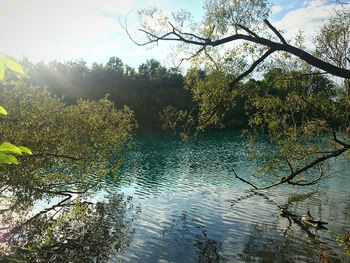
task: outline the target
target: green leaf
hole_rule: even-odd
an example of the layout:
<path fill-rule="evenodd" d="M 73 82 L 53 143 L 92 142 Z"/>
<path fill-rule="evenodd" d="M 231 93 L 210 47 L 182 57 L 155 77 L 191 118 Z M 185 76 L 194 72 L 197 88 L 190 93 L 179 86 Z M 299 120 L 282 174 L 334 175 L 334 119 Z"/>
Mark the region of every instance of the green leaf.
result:
<path fill-rule="evenodd" d="M 24 72 L 22 66 L 17 63 L 13 60 L 6 57 L 3 57 L 2 59 L 3 63 L 7 66 L 6 67 L 18 73 L 23 74 L 24 74 Z"/>
<path fill-rule="evenodd" d="M 0 81 L 3 81 L 4 80 L 5 72 L 5 66 L 3 61 L 1 59 L 0 61 Z"/>
<path fill-rule="evenodd" d="M 19 164 L 19 163 L 16 157 L 12 155 L 9 155 L 9 157 L 10 163 L 8 164 Z"/>
<path fill-rule="evenodd" d="M 9 261 L 12 262 L 19 262 L 20 263 L 20 261 L 14 258 L 9 258 Z"/>
<path fill-rule="evenodd" d="M 30 155 L 32 155 L 32 153 L 30 149 L 26 147 L 22 146 L 20 146 L 19 149 L 20 149 L 22 153 L 26 153 Z"/>
<path fill-rule="evenodd" d="M 0 163 L 11 164 L 18 164 L 18 161 L 16 157 L 10 154 L 0 152 Z"/>
<path fill-rule="evenodd" d="M 22 152 L 20 148 L 12 144 L 7 142 L 3 142 L 0 146 L 0 152 L 11 154 L 23 155 L 22 154 Z"/>
<path fill-rule="evenodd" d="M 2 195 L 0 195 L 0 198 L 3 198 L 9 201 L 11 200 L 10 197 Z"/>
<path fill-rule="evenodd" d="M 0 114 L 3 115 L 7 115 L 8 114 L 6 110 L 1 106 L 0 107 Z"/>

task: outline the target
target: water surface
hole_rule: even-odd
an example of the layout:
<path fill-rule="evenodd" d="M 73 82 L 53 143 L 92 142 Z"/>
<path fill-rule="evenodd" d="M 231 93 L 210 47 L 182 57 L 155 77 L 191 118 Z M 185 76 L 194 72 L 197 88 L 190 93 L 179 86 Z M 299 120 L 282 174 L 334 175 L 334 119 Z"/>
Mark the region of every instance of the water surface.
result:
<path fill-rule="evenodd" d="M 109 259 L 112 262 L 319 262 L 318 249 L 326 250 L 332 262 L 350 262 L 344 255 L 343 249 L 338 247 L 332 236 L 328 235 L 326 230 L 317 230 L 299 225 L 288 218 L 281 216 L 279 207 L 289 202 L 288 211 L 300 216 L 309 210 L 313 216 L 328 222 L 327 228 L 341 234 L 350 229 L 349 163 L 341 159 L 335 164 L 332 177 L 314 187 L 293 187 L 283 186 L 255 194 L 249 191 L 249 186 L 234 177 L 231 168 L 235 169 L 241 176 L 261 184 L 266 183 L 266 178 L 251 178 L 254 168 L 249 163 L 245 153 L 246 146 L 238 131 L 221 131 L 212 133 L 203 139 L 184 142 L 170 134 L 163 132 L 142 132 L 136 138 L 134 148 L 128 152 L 126 162 L 134 168 L 126 169 L 122 172 L 133 180 L 128 184 L 121 184 L 110 179 L 105 182 L 109 191 L 120 191 L 133 197 L 133 202 L 140 205 L 141 211 L 138 219 L 133 224 L 135 231 L 130 246 L 124 248 L 121 254 L 112 254 Z"/>

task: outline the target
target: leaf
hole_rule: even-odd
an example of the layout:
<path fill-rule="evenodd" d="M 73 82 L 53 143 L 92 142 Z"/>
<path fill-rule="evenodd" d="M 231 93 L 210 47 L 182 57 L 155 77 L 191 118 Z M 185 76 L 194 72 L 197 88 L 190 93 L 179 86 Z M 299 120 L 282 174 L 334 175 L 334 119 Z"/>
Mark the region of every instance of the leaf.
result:
<path fill-rule="evenodd" d="M 0 146 L 0 152 L 11 154 L 23 155 L 22 154 L 22 152 L 20 148 L 12 144 L 7 142 L 3 142 Z"/>
<path fill-rule="evenodd" d="M 24 74 L 24 72 L 22 66 L 17 63 L 11 59 L 7 58 L 8 57 L 3 57 L 2 59 L 3 63 L 7 66 L 6 67 L 18 73 L 23 74 Z"/>
<path fill-rule="evenodd" d="M 3 198 L 7 200 L 8 201 L 12 200 L 10 198 L 10 197 L 2 195 L 0 195 L 0 198 Z"/>
<path fill-rule="evenodd" d="M 11 164 L 18 164 L 18 161 L 16 157 L 10 154 L 0 152 L 0 163 Z"/>
<path fill-rule="evenodd" d="M 5 72 L 5 66 L 3 61 L 1 59 L 0 61 L 0 81 L 3 81 L 4 80 Z"/>
<path fill-rule="evenodd" d="M 20 149 L 22 153 L 26 153 L 30 155 L 32 155 L 32 153 L 30 149 L 26 147 L 22 146 L 20 146 L 19 149 Z"/>
<path fill-rule="evenodd" d="M 8 164 L 19 164 L 19 163 L 16 157 L 12 155 L 9 155 L 9 157 L 10 163 Z"/>
<path fill-rule="evenodd" d="M 8 114 L 6 110 L 1 106 L 0 107 L 0 114 L 3 115 L 7 115 Z"/>
<path fill-rule="evenodd" d="M 9 261 L 12 262 L 16 262 L 20 263 L 20 261 L 14 258 L 9 258 Z"/>

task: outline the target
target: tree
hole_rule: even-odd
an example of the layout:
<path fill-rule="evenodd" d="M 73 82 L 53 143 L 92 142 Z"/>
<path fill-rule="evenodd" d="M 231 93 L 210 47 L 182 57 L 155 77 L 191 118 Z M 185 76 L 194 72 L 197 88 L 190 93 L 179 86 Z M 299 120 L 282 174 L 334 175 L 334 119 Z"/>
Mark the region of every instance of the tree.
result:
<path fill-rule="evenodd" d="M 107 63 L 105 67 L 107 70 L 112 71 L 121 75 L 124 73 L 123 63 L 120 58 L 116 57 L 111 57 Z"/>
<path fill-rule="evenodd" d="M 7 117 L 2 119 L 0 134 L 2 139 L 18 145 L 25 145 L 33 151 L 33 155 L 24 155 L 18 156 L 19 164 L 14 166 L 4 166 L 0 176 L 0 191 L 10 197 L 7 201 L 1 201 L 2 247 L 14 242 L 18 244 L 20 255 L 28 253 L 27 241 L 15 238 L 20 236 L 24 238 L 32 231 L 40 231 L 34 224 L 37 220 L 44 220 L 43 226 L 48 228 L 48 224 L 54 224 L 59 218 L 64 221 L 71 212 L 80 210 L 78 203 L 95 211 L 96 207 L 85 199 L 90 195 L 102 187 L 99 182 L 108 175 L 118 176 L 119 168 L 122 162 L 122 151 L 129 146 L 135 126 L 133 113 L 127 106 L 117 110 L 113 103 L 106 97 L 97 101 L 80 100 L 74 105 L 68 105 L 61 99 L 51 95 L 48 91 L 43 88 L 28 86 L 19 80 L 14 86 L 0 88 L 0 102 L 11 114 Z M 32 209 L 37 201 L 43 199 L 51 201 L 51 206 L 42 211 L 33 213 Z M 36 235 L 36 241 L 42 238 Z M 51 247 L 52 243 L 47 245 Z"/>
<path fill-rule="evenodd" d="M 178 42 L 184 53 L 189 55 L 184 59 L 193 61 L 194 66 L 202 65 L 211 72 L 216 75 L 213 80 L 209 78 L 200 85 L 193 97 L 197 102 L 197 110 L 185 114 L 186 124 L 193 124 L 195 131 L 201 131 L 219 123 L 234 100 L 234 97 L 242 92 L 240 82 L 257 69 L 262 69 L 276 53 L 291 54 L 308 66 L 308 70 L 300 75 L 328 74 L 345 79 L 350 79 L 350 70 L 334 64 L 330 61 L 307 52 L 301 48 L 286 41 L 282 34 L 268 21 L 269 3 L 264 0 L 238 1 L 214 0 L 207 0 L 205 6 L 206 13 L 202 24 L 196 25 L 190 19 L 190 15 L 182 13 L 172 15 L 172 20 L 165 15 L 161 16 L 158 9 L 150 9 L 139 12 L 141 21 L 139 30 L 145 34 L 146 40 L 142 42 L 133 41 L 140 45 L 149 45 L 164 41 Z M 324 167 L 326 161 L 350 151 L 348 113 L 350 102 L 349 97 L 341 93 L 331 99 L 325 92 L 314 92 L 317 88 L 309 86 L 309 81 L 301 79 L 300 82 L 293 83 L 293 87 L 283 99 L 271 94 L 263 94 L 255 99 L 252 104 L 255 108 L 255 113 L 250 122 L 253 131 L 268 131 L 274 148 L 274 157 L 270 156 L 266 171 L 276 168 L 275 163 L 284 164 L 286 176 L 278 178 L 276 182 L 266 186 L 258 187 L 250 183 L 255 189 L 266 189 L 270 187 L 285 183 L 296 185 L 308 185 L 316 183 L 326 175 Z M 288 80 L 299 76 L 292 72 L 284 72 L 283 76 L 286 80 L 281 79 L 280 84 L 285 85 Z M 307 172 L 316 167 L 320 168 L 319 176 L 307 176 Z M 302 93 L 296 91 L 306 87 L 310 90 Z M 153 22 L 156 17 L 159 21 L 156 27 Z M 295 120 L 297 114 L 300 119 L 297 123 Z M 246 181 L 235 173 L 238 179 Z M 316 73 L 314 69 L 324 71 Z M 130 34 L 125 24 L 125 29 Z"/>
<path fill-rule="evenodd" d="M 350 13 L 343 11 L 338 11 L 337 15 L 333 17 L 323 25 L 320 31 L 320 34 L 316 36 L 315 40 L 316 44 L 316 50 L 315 54 L 325 60 L 329 62 L 334 64 L 340 68 L 347 69 L 349 68 L 350 60 L 349 56 L 350 54 L 350 48 L 349 44 L 350 40 Z M 344 79 L 344 84 L 349 95 L 350 93 L 350 86 L 349 79 Z"/>

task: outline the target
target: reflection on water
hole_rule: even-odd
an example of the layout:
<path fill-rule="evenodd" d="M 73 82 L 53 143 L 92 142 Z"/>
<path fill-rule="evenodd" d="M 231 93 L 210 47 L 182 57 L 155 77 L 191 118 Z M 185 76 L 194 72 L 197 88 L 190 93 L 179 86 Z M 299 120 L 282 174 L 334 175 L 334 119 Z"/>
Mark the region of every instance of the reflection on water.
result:
<path fill-rule="evenodd" d="M 131 222 L 134 217 L 127 214 L 134 210 L 129 199 L 124 198 L 121 194 L 114 194 L 105 197 L 104 201 L 93 204 L 87 203 L 76 204 L 75 206 L 67 205 L 61 206 L 58 202 L 54 206 L 60 210 L 44 210 L 35 213 L 31 216 L 27 218 L 20 214 L 10 213 L 1 218 L 1 223 L 4 228 L 0 236 L 1 246 L 0 262 L 9 262 L 12 258 L 13 262 L 103 262 L 107 261 L 111 253 L 120 253 L 123 248 L 129 245 L 133 233 Z M 59 217 L 54 217 L 59 214 Z"/>
<path fill-rule="evenodd" d="M 134 167 L 131 171 L 126 169 L 124 173 L 134 178 L 130 184 L 120 186 L 110 181 L 108 185 L 110 189 L 118 189 L 126 194 L 133 196 L 136 203 L 140 203 L 142 212 L 138 221 L 134 222 L 135 234 L 131 243 L 122 255 L 114 255 L 109 258 L 113 262 L 319 262 L 318 248 L 327 250 L 331 262 L 350 262 L 326 230 L 308 228 L 292 219 L 280 215 L 280 207 L 287 207 L 290 212 L 301 217 L 308 209 L 313 216 L 329 223 L 327 227 L 335 232 L 344 233 L 350 226 L 349 214 L 350 200 L 348 188 L 350 184 L 346 178 L 349 176 L 348 164 L 343 161 L 337 161 L 335 169 L 337 175 L 315 187 L 293 188 L 283 186 L 261 193 L 251 193 L 248 186 L 234 178 L 231 167 L 247 178 L 255 171 L 250 165 L 245 154 L 245 145 L 239 132 L 214 132 L 204 139 L 184 143 L 170 135 L 162 132 L 142 133 L 137 137 L 134 149 L 128 153 L 128 160 L 132 160 Z M 265 183 L 263 178 L 259 178 L 260 182 Z"/>

